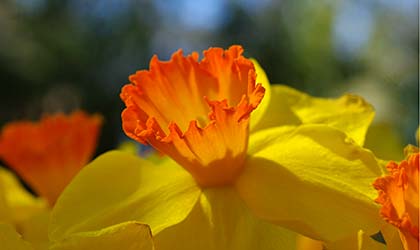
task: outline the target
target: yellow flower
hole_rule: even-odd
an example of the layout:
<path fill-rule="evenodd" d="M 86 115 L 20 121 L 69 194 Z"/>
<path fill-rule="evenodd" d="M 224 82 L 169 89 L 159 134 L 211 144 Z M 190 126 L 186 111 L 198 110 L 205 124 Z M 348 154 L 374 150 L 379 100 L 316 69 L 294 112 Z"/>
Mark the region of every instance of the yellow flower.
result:
<path fill-rule="evenodd" d="M 357 96 L 346 95 L 336 100 L 314 98 L 284 86 L 270 87 L 263 71 L 243 56 L 241 46 L 233 46 L 226 50 L 212 48 L 204 52 L 204 58 L 200 61 L 196 52 L 184 58 L 181 51 L 176 52 L 169 62 L 161 62 L 155 57 L 151 59 L 150 70 L 139 71 L 130 77 L 131 84 L 124 86 L 121 95 L 127 107 L 122 114 L 123 128 L 127 135 L 142 143 L 147 143 L 171 157 L 156 163 L 122 152 L 109 152 L 99 157 L 82 170 L 60 197 L 52 213 L 49 238 L 58 246 L 67 238 L 80 233 L 97 230 L 128 221 L 135 220 L 150 226 L 157 249 L 295 249 L 297 233 L 327 242 L 337 241 L 361 230 L 370 234 L 377 232 L 381 222 L 377 212 L 377 205 L 372 201 L 375 194 L 369 185 L 382 171 L 372 153 L 362 148 L 366 130 L 373 117 L 372 107 Z M 270 94 L 270 100 L 263 98 L 264 92 Z"/>
<path fill-rule="evenodd" d="M 420 154 L 417 148 L 416 152 L 410 154 L 407 159 L 402 161 L 398 164 L 392 161 L 386 166 L 389 172 L 389 175 L 376 179 L 373 185 L 379 192 L 379 197 L 375 200 L 382 205 L 380 212 L 382 216 L 386 221 L 399 229 L 400 236 L 405 249 L 408 250 L 417 250 L 419 246 L 419 171 L 420 165 L 419 160 Z"/>
<path fill-rule="evenodd" d="M 61 114 L 44 116 L 40 122 L 21 121 L 8 123 L 2 130 L 0 137 L 0 158 L 3 160 L 25 180 L 25 182 L 33 188 L 35 192 L 47 200 L 52 207 L 55 201 L 64 188 L 74 176 L 91 158 L 96 148 L 97 140 L 101 123 L 101 117 L 97 115 L 89 116 L 80 110 L 68 116 Z"/>

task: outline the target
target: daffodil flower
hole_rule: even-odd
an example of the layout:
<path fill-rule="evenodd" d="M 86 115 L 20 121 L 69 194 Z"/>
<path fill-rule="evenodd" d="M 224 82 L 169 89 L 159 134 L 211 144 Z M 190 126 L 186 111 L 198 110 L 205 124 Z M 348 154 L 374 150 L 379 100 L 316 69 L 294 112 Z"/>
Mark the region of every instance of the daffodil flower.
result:
<path fill-rule="evenodd" d="M 101 123 L 101 118 L 97 115 L 90 116 L 79 110 L 68 116 L 61 114 L 44 116 L 39 122 L 18 121 L 6 124 L 3 128 L 0 135 L 0 158 L 19 174 L 22 178 L 40 197 L 35 197 L 23 188 L 15 175 L 4 168 L 0 168 L 0 223 L 5 223 L 15 228 L 34 249 L 47 249 L 48 245 L 47 229 L 50 209 L 64 188 L 77 173 L 91 158 L 94 152 Z M 9 231 L 7 228 L 3 230 Z"/>
<path fill-rule="evenodd" d="M 133 220 L 150 225 L 156 249 L 295 249 L 297 232 L 324 242 L 334 242 L 362 230 L 368 235 L 378 232 L 381 221 L 377 213 L 378 206 L 372 201 L 376 193 L 370 187 L 373 180 L 383 173 L 372 152 L 362 148 L 366 130 L 373 116 L 373 109 L 359 97 L 350 95 L 334 100 L 316 99 L 284 86 L 271 87 L 261 69 L 243 56 L 241 46 L 232 46 L 227 50 L 212 48 L 204 52 L 204 58 L 200 61 L 197 53 L 185 56 L 178 50 L 167 63 L 152 57 L 149 70 L 139 71 L 130 77 L 131 83 L 123 87 L 121 96 L 127 107 L 122 113 L 123 129 L 128 136 L 140 142 L 152 145 L 156 150 L 170 157 L 157 164 L 127 153 L 114 151 L 103 154 L 84 168 L 60 196 L 52 212 L 49 235 L 58 250 L 65 239 L 81 233 L 97 230 Z"/>
<path fill-rule="evenodd" d="M 376 201 L 382 205 L 380 212 L 383 218 L 389 223 L 397 228 L 398 228 L 400 237 L 405 250 L 415 250 L 419 249 L 419 174 L 420 163 L 419 160 L 420 154 L 418 148 L 415 148 L 414 152 L 409 152 L 407 159 L 397 163 L 392 161 L 386 166 L 390 174 L 379 178 L 373 184 L 378 191 L 379 195 Z"/>
<path fill-rule="evenodd" d="M 63 114 L 49 115 L 44 116 L 39 122 L 18 121 L 9 123 L 4 126 L 1 132 L 0 139 L 0 158 L 4 161 L 24 179 L 26 183 L 32 187 L 36 193 L 47 200 L 52 207 L 55 201 L 65 187 L 79 170 L 90 160 L 96 148 L 97 140 L 101 123 L 101 117 L 97 115 L 90 116 L 81 111 L 77 111 L 68 116 Z"/>

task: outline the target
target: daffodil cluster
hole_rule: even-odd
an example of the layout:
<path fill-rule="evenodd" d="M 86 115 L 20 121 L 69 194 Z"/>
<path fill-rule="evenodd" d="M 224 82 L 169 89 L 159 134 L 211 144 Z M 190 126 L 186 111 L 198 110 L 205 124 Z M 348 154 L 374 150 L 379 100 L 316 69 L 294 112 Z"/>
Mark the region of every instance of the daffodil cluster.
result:
<path fill-rule="evenodd" d="M 2 168 L 0 175 L 0 249 L 155 249 L 159 250 L 296 249 L 417 249 L 419 243 L 418 204 L 419 149 L 412 147 L 407 152 L 407 160 L 400 163 L 387 163 L 377 158 L 370 150 L 363 147 L 367 130 L 374 117 L 374 108 L 360 96 L 346 94 L 336 99 L 316 98 L 281 84 L 270 84 L 264 72 L 257 62 L 244 57 L 242 46 L 232 46 L 226 50 L 214 47 L 204 51 L 202 60 L 196 52 L 186 56 L 179 50 L 166 62 L 153 57 L 148 70 L 141 70 L 130 76 L 130 83 L 123 87 L 120 96 L 126 107 L 122 113 L 122 128 L 127 136 L 140 143 L 152 146 L 160 157 L 144 157 L 121 150 L 108 151 L 87 164 L 97 135 L 98 117 L 77 121 L 77 136 L 70 136 L 65 140 L 52 140 L 46 143 L 49 134 L 71 134 L 75 128 L 63 125 L 58 129 L 48 129 L 45 137 L 30 140 L 30 146 L 21 143 L 29 129 L 11 133 L 12 128 L 5 127 L 0 138 L 0 155 L 41 197 L 34 197 L 21 188 L 13 174 Z M 88 138 L 81 130 L 94 135 Z"/>

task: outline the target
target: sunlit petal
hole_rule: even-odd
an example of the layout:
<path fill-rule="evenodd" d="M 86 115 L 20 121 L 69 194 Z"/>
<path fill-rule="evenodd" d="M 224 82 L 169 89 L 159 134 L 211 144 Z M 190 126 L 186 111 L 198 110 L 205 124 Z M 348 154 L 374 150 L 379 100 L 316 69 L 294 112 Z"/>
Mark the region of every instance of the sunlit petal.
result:
<path fill-rule="evenodd" d="M 118 249 L 127 250 L 153 250 L 154 248 L 150 230 L 149 227 L 141 223 L 129 221 L 124 223 L 119 224 L 96 231 L 85 232 L 73 234 L 59 242 L 55 242 L 50 248 L 50 250 L 92 250 L 96 249 L 105 250 L 114 250 Z"/>
<path fill-rule="evenodd" d="M 373 233 L 378 230 L 380 222 L 377 212 L 377 206 L 373 201 L 376 194 L 370 187 L 373 180 L 382 174 L 381 169 L 372 153 L 357 145 L 342 132 L 324 125 L 307 125 L 296 128 L 285 128 L 266 130 L 252 135 L 250 139 L 250 156 L 247 161 L 244 173 L 238 179 L 236 186 L 241 196 L 254 213 L 260 217 L 277 224 L 287 227 L 310 237 L 327 241 L 336 241 L 362 229 L 368 233 Z"/>
<path fill-rule="evenodd" d="M 347 94 L 335 99 L 320 98 L 314 97 L 284 85 L 272 85 L 271 88 L 272 95 L 269 107 L 265 118 L 261 120 L 261 125 L 258 125 L 259 129 L 283 125 L 297 124 L 299 120 L 305 124 L 326 124 L 343 131 L 360 145 L 363 145 L 365 137 L 368 127 L 372 121 L 374 116 L 374 112 L 373 107 L 362 98 L 355 95 Z"/>
<path fill-rule="evenodd" d="M 296 234 L 290 231 L 263 221 L 255 217 L 237 195 L 235 191 L 230 188 L 220 188 L 216 189 L 207 189 L 203 191 L 199 201 L 185 221 L 164 230 L 156 236 L 155 240 L 157 249 L 166 250 L 198 250 L 247 250 L 262 249 L 266 250 L 275 249 L 285 249 L 290 250 L 295 249 L 296 240 Z"/>
<path fill-rule="evenodd" d="M 200 190 L 189 173 L 172 161 L 167 161 L 155 165 L 150 162 L 141 159 L 129 153 L 112 151 L 102 155 L 86 166 L 61 195 L 52 212 L 49 233 L 51 240 L 56 241 L 78 232 L 93 231 L 127 221 L 133 220 L 148 224 L 154 234 L 185 219 L 198 199 Z"/>
<path fill-rule="evenodd" d="M 257 83 L 261 84 L 264 88 L 265 90 L 264 97 L 261 101 L 257 108 L 251 113 L 250 128 L 251 132 L 254 129 L 263 117 L 266 117 L 263 119 L 267 119 L 267 116 L 270 117 L 273 115 L 266 111 L 269 106 L 271 98 L 271 88 L 270 83 L 267 76 L 265 72 L 256 59 L 251 59 L 254 65 L 256 74 L 256 83 Z M 268 114 L 265 116 L 266 112 Z"/>
<path fill-rule="evenodd" d="M 298 116 L 292 109 L 288 102 L 287 93 L 284 92 L 284 86 L 276 85 L 271 85 L 270 89 L 270 93 L 271 97 L 268 106 L 266 107 L 265 114 L 258 122 L 254 122 L 253 126 L 251 126 L 251 132 L 254 132 L 268 128 L 275 127 L 291 125 L 298 125 L 302 123 L 301 119 Z"/>

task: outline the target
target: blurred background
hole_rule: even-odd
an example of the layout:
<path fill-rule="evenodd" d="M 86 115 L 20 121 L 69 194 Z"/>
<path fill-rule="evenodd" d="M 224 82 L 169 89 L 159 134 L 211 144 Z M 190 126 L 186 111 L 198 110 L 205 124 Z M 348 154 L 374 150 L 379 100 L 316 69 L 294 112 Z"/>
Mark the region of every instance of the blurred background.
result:
<path fill-rule="evenodd" d="M 399 148 L 408 143 L 416 144 L 414 134 L 419 122 L 419 43 L 418 0 L 338 0 L 334 1 L 290 0 L 181 0 L 177 1 L 159 0 L 1 0 L 0 5 L 0 79 L 1 85 L 0 126 L 11 120 L 29 119 L 36 120 L 44 113 L 82 109 L 103 114 L 105 121 L 97 154 L 112 149 L 128 138 L 122 133 L 120 115 L 124 106 L 119 97 L 120 88 L 128 82 L 128 76 L 137 70 L 147 68 L 150 59 L 154 53 L 161 59 L 168 59 L 173 52 L 180 48 L 186 53 L 204 50 L 211 46 L 227 47 L 233 44 L 243 44 L 247 56 L 256 58 L 264 68 L 271 82 L 286 84 L 315 96 L 326 97 L 337 97 L 346 92 L 352 92 L 363 96 L 376 107 L 377 114 L 366 144 L 373 147 L 379 156 L 390 159 L 402 156 Z M 373 142 L 382 141 L 379 146 Z"/>

